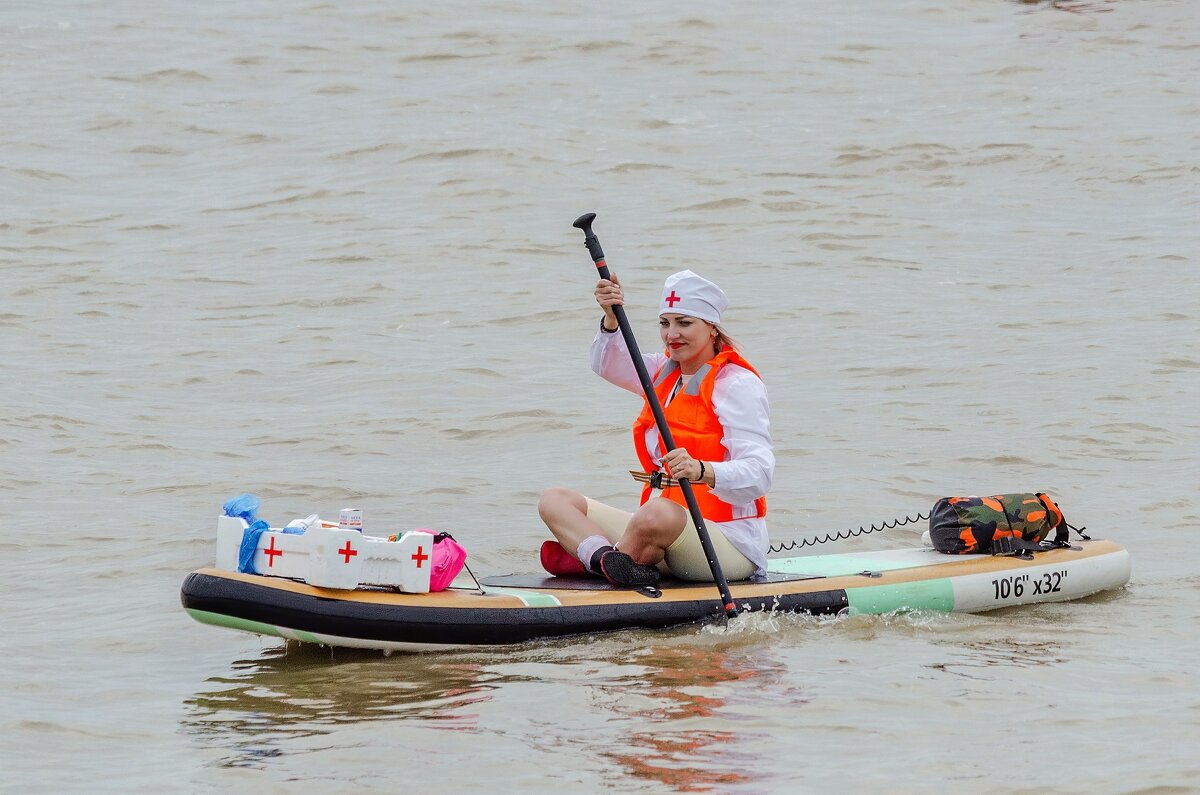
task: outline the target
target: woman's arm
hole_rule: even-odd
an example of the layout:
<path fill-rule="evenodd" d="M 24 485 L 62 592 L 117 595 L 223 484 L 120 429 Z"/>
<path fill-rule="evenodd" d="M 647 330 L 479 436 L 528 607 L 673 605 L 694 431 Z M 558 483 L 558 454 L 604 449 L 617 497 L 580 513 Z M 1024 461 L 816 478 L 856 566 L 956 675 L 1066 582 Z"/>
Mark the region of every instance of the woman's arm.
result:
<path fill-rule="evenodd" d="M 598 330 L 591 346 L 590 357 L 592 370 L 606 380 L 615 385 L 639 395 L 643 394 L 639 377 L 621 333 L 608 333 Z M 643 360 L 649 373 L 653 376 L 666 361 L 666 356 L 660 352 L 652 354 L 643 354 Z"/>
<path fill-rule="evenodd" d="M 623 291 L 618 277 L 612 272 L 612 280 L 599 279 L 594 290 L 594 297 L 604 313 L 601 323 L 591 347 L 591 366 L 593 371 L 609 382 L 636 394 L 642 394 L 641 383 L 622 334 L 618 332 L 618 322 L 612 307 L 623 304 Z M 667 358 L 662 354 L 643 354 L 643 359 L 649 373 L 655 374 Z"/>
<path fill-rule="evenodd" d="M 706 472 L 711 469 L 714 495 L 723 501 L 737 505 L 747 504 L 765 495 L 771 487 L 775 461 L 770 433 L 769 408 L 765 386 L 759 378 L 743 368 L 732 365 L 722 369 L 714 386 L 713 397 L 714 408 L 724 430 L 723 443 L 731 459 L 723 462 L 705 462 Z"/>

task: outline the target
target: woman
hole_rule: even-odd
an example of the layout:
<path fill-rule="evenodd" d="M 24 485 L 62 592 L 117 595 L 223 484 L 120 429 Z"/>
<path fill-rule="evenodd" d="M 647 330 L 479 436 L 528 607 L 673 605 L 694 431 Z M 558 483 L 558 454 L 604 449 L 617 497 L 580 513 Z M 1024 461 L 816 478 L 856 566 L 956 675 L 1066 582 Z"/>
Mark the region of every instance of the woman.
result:
<path fill-rule="evenodd" d="M 684 580 L 712 581 L 712 575 L 682 491 L 673 477 L 690 480 L 722 569 L 728 581 L 765 573 L 768 543 L 765 495 L 770 488 L 774 465 L 766 390 L 756 371 L 737 352 L 733 341 L 718 324 L 728 301 L 718 286 L 687 269 L 667 277 L 660 302 L 660 334 L 666 352 L 643 356 L 677 447 L 666 455 L 648 401 L 634 424 L 634 442 L 643 471 L 634 477 L 645 482 L 638 510 L 633 515 L 564 488 L 547 489 L 539 503 L 539 514 L 557 540 L 543 544 L 542 563 L 551 574 L 593 573 L 619 585 L 640 587 L 657 584 L 661 570 Z M 608 381 L 642 396 L 642 388 L 612 307 L 624 304 L 621 286 L 614 273 L 612 280 L 599 280 L 594 296 L 605 313 L 591 348 L 592 369 Z"/>

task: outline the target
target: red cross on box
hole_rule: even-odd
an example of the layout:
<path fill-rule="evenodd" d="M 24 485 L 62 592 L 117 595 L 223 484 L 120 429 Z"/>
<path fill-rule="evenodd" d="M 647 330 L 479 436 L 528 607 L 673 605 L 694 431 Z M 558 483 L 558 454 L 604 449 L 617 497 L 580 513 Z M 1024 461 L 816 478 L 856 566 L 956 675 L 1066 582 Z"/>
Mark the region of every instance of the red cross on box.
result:
<path fill-rule="evenodd" d="M 276 539 L 273 535 L 269 537 L 269 547 L 263 550 L 263 554 L 268 557 L 268 567 L 273 567 L 274 557 L 283 555 L 283 550 L 275 548 Z"/>
<path fill-rule="evenodd" d="M 673 308 L 675 303 L 681 300 L 681 297 L 676 294 L 674 290 L 672 290 L 671 294 L 665 299 L 669 307 Z"/>
<path fill-rule="evenodd" d="M 352 549 L 350 541 L 347 540 L 344 548 L 338 550 L 338 554 L 344 555 L 344 562 L 348 564 L 350 562 L 350 558 L 358 555 L 358 551 Z"/>
<path fill-rule="evenodd" d="M 416 568 L 422 568 L 422 563 L 430 557 L 423 552 L 423 547 L 418 546 L 416 553 L 410 557 L 416 562 Z"/>

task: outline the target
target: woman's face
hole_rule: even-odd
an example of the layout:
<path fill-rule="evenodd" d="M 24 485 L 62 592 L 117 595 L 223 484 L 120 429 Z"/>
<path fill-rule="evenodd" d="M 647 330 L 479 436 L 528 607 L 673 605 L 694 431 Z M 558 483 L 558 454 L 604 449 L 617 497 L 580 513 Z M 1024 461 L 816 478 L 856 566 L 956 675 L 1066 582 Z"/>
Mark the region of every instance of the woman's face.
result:
<path fill-rule="evenodd" d="M 684 372 L 691 372 L 715 356 L 715 328 L 705 321 L 690 316 L 671 313 L 665 313 L 660 316 L 660 335 L 670 358 L 680 364 Z"/>

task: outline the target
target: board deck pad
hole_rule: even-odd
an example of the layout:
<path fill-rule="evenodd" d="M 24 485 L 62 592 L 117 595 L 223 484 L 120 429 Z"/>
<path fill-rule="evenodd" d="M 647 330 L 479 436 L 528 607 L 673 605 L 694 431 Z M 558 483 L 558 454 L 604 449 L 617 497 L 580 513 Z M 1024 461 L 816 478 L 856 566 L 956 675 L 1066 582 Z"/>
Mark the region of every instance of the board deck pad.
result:
<path fill-rule="evenodd" d="M 545 590 L 583 590 L 592 591 L 629 590 L 625 587 L 614 585 L 602 578 L 591 576 L 557 576 L 536 574 L 512 574 L 481 578 L 478 583 L 485 587 L 500 587 Z M 770 572 L 764 577 L 755 577 L 740 581 L 730 582 L 731 586 L 743 584 L 764 584 L 789 582 L 820 578 L 825 575 L 798 573 Z M 715 586 L 711 583 L 687 581 L 671 578 L 665 578 L 656 586 L 661 590 L 669 590 L 674 588 Z"/>

